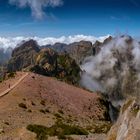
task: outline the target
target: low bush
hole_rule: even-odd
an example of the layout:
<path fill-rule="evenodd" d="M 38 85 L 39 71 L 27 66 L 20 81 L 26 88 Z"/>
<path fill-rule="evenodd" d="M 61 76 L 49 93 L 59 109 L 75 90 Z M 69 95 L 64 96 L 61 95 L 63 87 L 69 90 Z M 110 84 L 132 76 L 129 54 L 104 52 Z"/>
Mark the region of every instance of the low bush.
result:
<path fill-rule="evenodd" d="M 33 111 L 30 109 L 28 109 L 28 112 L 31 113 Z"/>
<path fill-rule="evenodd" d="M 43 100 L 41 100 L 40 104 L 44 106 L 45 106 L 45 101 Z"/>
<path fill-rule="evenodd" d="M 18 106 L 22 108 L 27 109 L 27 108 L 26 104 L 22 103 L 18 103 L 20 104 Z"/>
<path fill-rule="evenodd" d="M 8 73 L 7 77 L 8 75 L 8 78 L 12 78 L 16 76 L 14 75 L 17 73 L 13 72 L 9 72 L 11 73 Z"/>
<path fill-rule="evenodd" d="M 55 113 L 54 116 L 57 118 L 63 118 L 59 113 Z"/>
<path fill-rule="evenodd" d="M 57 111 L 61 114 L 63 114 L 65 113 L 61 110 L 59 110 Z"/>
<path fill-rule="evenodd" d="M 46 114 L 46 111 L 42 109 L 39 110 L 39 111 L 44 114 Z"/>
<path fill-rule="evenodd" d="M 37 140 L 46 140 L 47 138 L 47 136 L 58 136 L 59 139 L 64 139 L 67 137 L 65 136 L 72 135 L 88 135 L 88 132 L 84 129 L 80 127 L 76 126 L 72 126 L 70 125 L 64 124 L 61 122 L 57 122 L 56 124 L 49 128 L 46 127 L 41 125 L 33 125 L 31 124 L 27 126 L 27 128 L 28 130 L 37 134 Z"/>
<path fill-rule="evenodd" d="M 37 137 L 37 140 L 46 140 L 47 138 L 47 127 L 39 125 L 28 125 L 27 128 L 29 131 L 36 133 Z"/>

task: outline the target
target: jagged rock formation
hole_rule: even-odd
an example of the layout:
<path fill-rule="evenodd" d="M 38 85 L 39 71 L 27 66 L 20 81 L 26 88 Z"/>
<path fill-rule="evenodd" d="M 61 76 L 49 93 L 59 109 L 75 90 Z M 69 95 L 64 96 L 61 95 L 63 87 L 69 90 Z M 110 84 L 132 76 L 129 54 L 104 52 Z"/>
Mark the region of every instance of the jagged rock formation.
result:
<path fill-rule="evenodd" d="M 41 48 L 48 48 L 53 49 L 57 52 L 60 53 L 64 53 L 66 50 L 68 46 L 67 44 L 61 43 L 56 43 L 53 45 L 49 45 L 41 46 Z"/>
<path fill-rule="evenodd" d="M 75 60 L 70 57 L 69 54 L 62 52 L 64 53 L 58 53 L 52 49 L 48 48 L 41 49 L 40 50 L 38 45 L 34 40 L 30 40 L 30 41 L 25 42 L 20 46 L 19 47 L 14 49 L 12 53 L 12 57 L 9 62 L 7 67 L 8 71 L 19 71 L 24 69 L 25 70 L 30 70 L 33 72 L 44 75 L 58 78 L 59 79 L 67 82 L 71 84 L 75 84 L 77 85 L 80 78 L 80 69 L 78 65 L 76 64 Z"/>
<path fill-rule="evenodd" d="M 110 42 L 112 42 L 110 41 L 114 38 L 110 36 L 102 42 L 96 41 L 93 45 L 93 55 L 97 55 L 100 51 L 103 46 Z"/>
<path fill-rule="evenodd" d="M 110 36 L 102 42 L 97 41 L 93 44 L 89 41 L 83 41 L 71 43 L 72 44 L 57 43 L 53 45 L 40 46 L 42 47 L 40 48 L 50 48 L 55 50 L 56 52 L 61 53 L 67 52 L 70 56 L 71 57 L 75 60 L 78 65 L 80 65 L 83 61 L 85 58 L 86 57 L 98 54 L 102 47 L 106 44 L 112 40 L 112 37 Z"/>
<path fill-rule="evenodd" d="M 45 48 L 47 49 L 42 49 L 38 54 L 36 60 L 36 64 L 35 66 L 31 68 L 31 72 L 32 71 L 36 73 L 45 75 L 55 77 L 59 79 L 68 83 L 73 84 L 75 85 L 79 83 L 80 75 L 80 69 L 78 65 L 76 64 L 75 60 L 70 57 L 67 53 L 63 53 L 59 54 L 52 50 L 53 49 Z"/>
<path fill-rule="evenodd" d="M 88 41 L 81 41 L 79 42 L 75 42 L 71 44 L 67 45 L 68 44 L 58 43 L 57 43 L 53 45 L 47 45 L 42 47 L 45 48 L 49 48 L 53 49 L 57 52 L 59 53 L 63 53 L 67 52 L 70 56 L 72 58 L 76 61 L 77 64 L 80 64 L 85 57 L 93 54 L 92 47 L 92 43 Z"/>
<path fill-rule="evenodd" d="M 68 45 L 66 44 L 61 43 L 57 43 L 53 45 L 39 46 L 36 41 L 32 40 L 26 41 L 28 42 L 23 41 L 17 48 L 13 50 L 12 55 L 12 57 L 9 62 L 8 66 L 8 70 L 13 71 L 18 70 L 22 70 L 20 69 L 25 68 L 31 65 L 34 65 L 35 63 L 36 55 L 41 49 L 45 48 L 49 48 L 54 50 L 58 53 L 68 53 L 70 57 L 74 59 L 78 65 L 80 65 L 84 59 L 84 58 L 88 56 L 97 54 L 101 48 L 99 48 L 108 42 L 112 39 L 112 37 L 108 37 L 103 43 L 97 41 L 96 43 L 92 45 L 92 43 L 88 41 L 82 41 L 73 43 Z M 4 57 L 7 55 L 1 55 L 2 59 L 1 58 L 2 62 L 6 62 L 4 60 Z M 12 49 L 11 52 L 8 48 L 7 54 L 10 56 Z M 3 49 L 2 52 L 4 51 Z"/>
<path fill-rule="evenodd" d="M 82 42 L 78 42 L 70 44 L 67 48 L 67 51 L 74 60 L 75 58 L 75 61 L 78 62 L 76 63 L 80 65 L 84 59 L 84 58 L 93 54 L 92 47 L 92 43 L 87 41 L 80 41 Z"/>
<path fill-rule="evenodd" d="M 30 40 L 24 43 L 19 47 L 15 48 L 12 53 L 12 57 L 9 62 L 7 68 L 8 66 L 8 71 L 19 71 L 30 66 L 35 64 L 35 59 L 37 55 L 37 54 L 40 50 L 38 45 L 36 41 L 32 40 Z"/>

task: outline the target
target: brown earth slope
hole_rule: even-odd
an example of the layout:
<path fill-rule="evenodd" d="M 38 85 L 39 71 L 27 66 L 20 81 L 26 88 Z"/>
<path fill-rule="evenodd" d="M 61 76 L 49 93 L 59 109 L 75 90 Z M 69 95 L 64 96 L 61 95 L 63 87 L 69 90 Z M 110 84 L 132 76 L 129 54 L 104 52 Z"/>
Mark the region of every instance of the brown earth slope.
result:
<path fill-rule="evenodd" d="M 24 139 L 28 140 L 35 139 L 35 134 L 30 132 L 26 130 L 27 125 L 32 124 L 42 125 L 48 127 L 54 125 L 57 120 L 61 118 L 63 122 L 79 126 L 85 128 L 93 126 L 93 129 L 90 128 L 91 131 L 96 132 L 95 128 L 106 125 L 107 115 L 107 109 L 100 97 L 96 94 L 91 93 L 82 89 L 72 86 L 54 79 L 31 73 L 29 73 L 17 86 L 6 95 L 0 98 L 0 140 L 4 140 L 8 139 L 12 140 L 17 138 L 18 139 Z M 0 84 L 0 89 L 1 87 L 0 93 L 7 89 L 7 85 L 10 83 L 12 85 L 24 75 L 25 73 L 18 72 L 16 77 L 8 80 Z M 100 133 L 104 132 L 108 128 L 104 127 Z M 96 121 L 96 126 L 94 125 Z"/>

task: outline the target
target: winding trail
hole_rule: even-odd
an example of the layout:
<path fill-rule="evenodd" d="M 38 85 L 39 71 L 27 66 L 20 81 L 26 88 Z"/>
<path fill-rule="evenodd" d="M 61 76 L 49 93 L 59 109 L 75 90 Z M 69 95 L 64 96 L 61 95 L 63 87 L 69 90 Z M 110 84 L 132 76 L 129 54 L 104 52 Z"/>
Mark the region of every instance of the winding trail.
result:
<path fill-rule="evenodd" d="M 6 90 L 0 93 L 0 98 L 6 95 L 7 94 L 17 86 L 28 74 L 29 73 L 25 73 L 16 83 Z"/>

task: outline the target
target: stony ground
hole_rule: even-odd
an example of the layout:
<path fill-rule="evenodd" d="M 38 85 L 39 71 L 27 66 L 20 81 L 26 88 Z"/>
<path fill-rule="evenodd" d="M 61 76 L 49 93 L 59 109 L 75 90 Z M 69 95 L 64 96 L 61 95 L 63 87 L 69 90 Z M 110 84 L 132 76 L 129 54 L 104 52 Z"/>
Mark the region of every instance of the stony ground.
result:
<path fill-rule="evenodd" d="M 60 118 L 65 123 L 70 123 L 68 124 L 79 126 L 83 128 L 88 128 L 92 131 L 95 131 L 90 127 L 94 127 L 94 129 L 102 125 L 106 125 L 106 121 L 103 121 L 105 117 L 104 116 L 105 110 L 102 106 L 100 101 L 100 97 L 96 94 L 91 93 L 82 89 L 63 83 L 54 79 L 35 74 L 29 73 L 24 80 L 19 83 L 16 87 L 5 96 L 0 98 L 0 140 L 29 140 L 36 139 L 36 135 L 26 130 L 27 125 L 32 124 L 42 125 L 48 127 L 50 127 L 56 123 Z M 1 92 L 7 89 L 9 84 L 12 85 L 26 73 L 18 72 L 15 78 L 8 79 L 8 80 L 0 84 L 0 92 Z M 83 139 L 92 140 L 99 140 L 106 137 L 104 135 L 100 135 L 100 137 L 96 134 L 97 135 L 92 135 L 88 137 L 84 137 L 74 136 L 73 139 L 78 140 L 85 140 Z M 107 128 L 102 128 L 105 129 Z"/>

